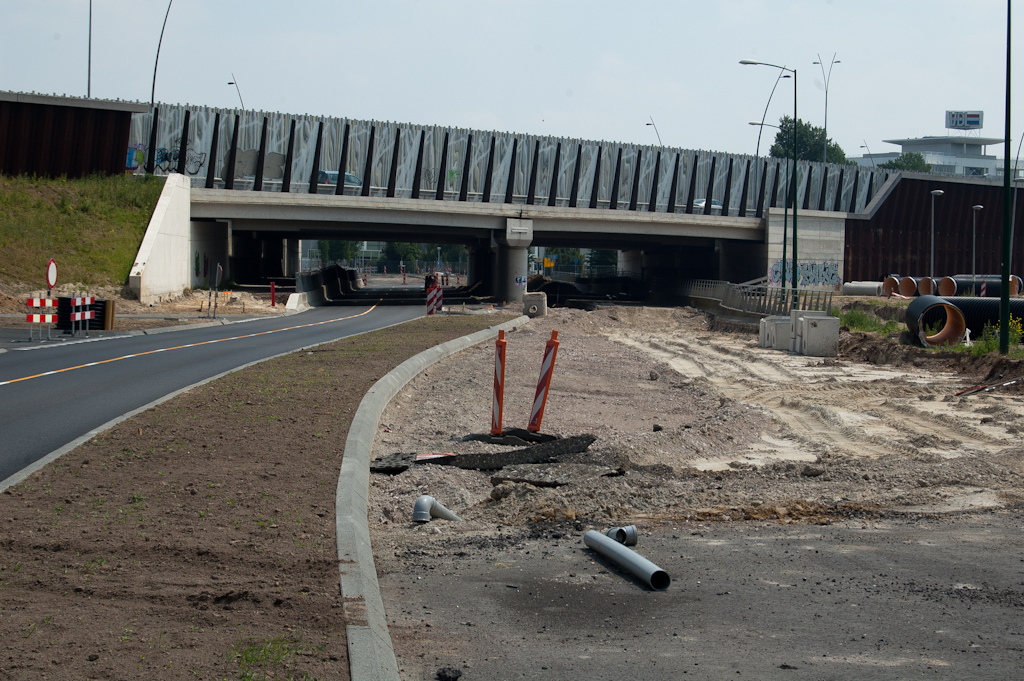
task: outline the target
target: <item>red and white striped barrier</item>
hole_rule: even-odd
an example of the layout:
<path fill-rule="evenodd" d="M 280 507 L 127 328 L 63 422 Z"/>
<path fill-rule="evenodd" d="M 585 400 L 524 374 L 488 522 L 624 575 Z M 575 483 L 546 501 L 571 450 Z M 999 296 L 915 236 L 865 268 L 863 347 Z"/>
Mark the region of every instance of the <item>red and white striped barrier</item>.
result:
<path fill-rule="evenodd" d="M 72 322 L 80 322 L 88 320 L 91 320 L 95 318 L 95 313 L 92 309 L 87 311 L 72 312 L 70 317 Z"/>
<path fill-rule="evenodd" d="M 507 343 L 504 330 L 500 330 L 496 343 L 492 413 L 491 435 L 502 435 L 503 399 L 503 392 L 505 368 L 505 360 Z"/>
<path fill-rule="evenodd" d="M 36 323 L 40 324 L 45 323 L 49 324 L 51 323 L 55 323 L 57 315 L 52 313 L 46 314 L 27 314 L 27 322 L 31 324 Z"/>
<path fill-rule="evenodd" d="M 80 297 L 74 297 L 70 299 L 72 307 L 79 307 L 91 305 L 95 303 L 95 297 L 91 296 L 82 296 Z"/>
<path fill-rule="evenodd" d="M 980 297 L 986 297 L 987 283 L 984 279 L 981 283 L 980 292 Z"/>
<path fill-rule="evenodd" d="M 363 278 L 363 283 L 364 287 L 368 285 L 368 276 L 364 271 Z"/>
<path fill-rule="evenodd" d="M 546 344 L 536 392 L 527 429 L 530 432 L 539 432 L 548 394 L 553 372 L 553 368 L 555 361 L 559 344 L 557 337 L 558 331 L 554 330 L 550 339 Z"/>
<path fill-rule="evenodd" d="M 27 306 L 31 308 L 57 308 L 57 299 L 51 298 L 29 298 L 27 301 Z"/>
<path fill-rule="evenodd" d="M 427 290 L 426 304 L 427 308 L 426 315 L 432 315 L 436 313 L 441 314 L 443 303 L 443 293 L 441 287 L 436 285 Z"/>
<path fill-rule="evenodd" d="M 50 324 L 56 323 L 58 316 L 54 313 L 39 313 L 33 312 L 33 310 L 46 309 L 55 309 L 59 306 L 57 299 L 49 297 L 31 297 L 26 300 L 26 304 L 29 309 L 26 320 L 29 325 L 29 341 L 33 340 L 33 325 L 38 323 L 39 336 L 39 340 L 42 341 L 42 324 L 47 324 L 47 339 L 50 340 Z"/>

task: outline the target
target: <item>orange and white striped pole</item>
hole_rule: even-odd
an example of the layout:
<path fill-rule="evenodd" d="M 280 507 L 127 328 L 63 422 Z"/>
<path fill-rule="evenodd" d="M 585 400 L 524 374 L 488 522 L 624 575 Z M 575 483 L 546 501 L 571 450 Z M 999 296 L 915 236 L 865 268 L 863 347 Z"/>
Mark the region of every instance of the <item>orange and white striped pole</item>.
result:
<path fill-rule="evenodd" d="M 503 395 L 506 349 L 507 343 L 504 330 L 500 330 L 496 343 L 492 414 L 491 435 L 502 435 Z"/>
<path fill-rule="evenodd" d="M 527 429 L 530 432 L 539 432 L 551 381 L 559 343 L 557 339 L 558 331 L 554 330 L 550 339 L 546 344 L 536 392 Z"/>

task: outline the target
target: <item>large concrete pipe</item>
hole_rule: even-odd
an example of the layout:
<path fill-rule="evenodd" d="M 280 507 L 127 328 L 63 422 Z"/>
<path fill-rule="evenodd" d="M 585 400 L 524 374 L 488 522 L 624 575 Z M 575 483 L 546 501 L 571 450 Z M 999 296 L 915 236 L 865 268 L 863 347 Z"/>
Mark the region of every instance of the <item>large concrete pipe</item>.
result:
<path fill-rule="evenodd" d="M 958 344 L 963 338 L 968 327 L 963 315 L 958 307 L 947 300 L 936 296 L 929 295 L 916 298 L 907 308 L 906 321 L 909 332 L 925 346 L 950 346 Z M 931 336 L 925 336 L 925 326 L 933 326 L 938 323 L 942 324 L 941 330 Z"/>
<path fill-rule="evenodd" d="M 433 516 L 435 517 L 453 521 L 461 521 L 461 518 L 439 503 L 436 499 L 429 495 L 421 495 L 416 501 L 414 505 L 413 518 L 414 522 L 429 522 Z"/>
<path fill-rule="evenodd" d="M 658 591 L 667 589 L 671 582 L 669 575 L 655 564 L 632 551 L 616 541 L 594 530 L 590 530 L 584 534 L 584 542 L 590 549 L 607 557 L 618 566 L 627 570 L 636 576 L 651 588 Z"/>
<path fill-rule="evenodd" d="M 899 293 L 900 277 L 897 275 L 890 275 L 885 277 L 882 283 L 882 290 L 881 295 L 888 297 L 895 293 Z"/>
<path fill-rule="evenodd" d="M 883 283 L 880 282 L 862 281 L 856 282 L 845 282 L 842 286 L 842 295 L 847 296 L 877 296 L 882 295 L 883 289 Z"/>
<path fill-rule="evenodd" d="M 908 297 L 912 297 L 917 295 L 918 287 L 918 280 L 912 277 L 907 276 L 900 279 L 898 290 L 901 295 Z"/>

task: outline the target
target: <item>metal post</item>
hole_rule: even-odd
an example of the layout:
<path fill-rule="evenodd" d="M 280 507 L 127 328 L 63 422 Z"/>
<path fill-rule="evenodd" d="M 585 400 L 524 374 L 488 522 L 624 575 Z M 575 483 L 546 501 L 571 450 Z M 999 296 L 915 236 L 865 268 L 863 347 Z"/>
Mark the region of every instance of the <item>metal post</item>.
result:
<path fill-rule="evenodd" d="M 932 190 L 930 193 L 932 197 L 931 214 L 931 236 L 930 259 L 930 265 L 929 276 L 932 280 L 932 284 L 934 289 L 934 264 L 935 228 L 935 197 L 945 194 L 943 190 Z"/>
<path fill-rule="evenodd" d="M 798 168 L 797 145 L 797 128 L 798 124 L 797 105 L 797 69 L 792 70 L 794 85 L 794 104 L 793 157 L 792 181 L 793 187 L 793 242 L 792 246 L 794 263 L 792 267 L 794 308 L 798 304 L 799 266 L 797 245 L 798 241 L 797 216 L 798 210 Z"/>
<path fill-rule="evenodd" d="M 972 208 L 973 215 L 972 236 L 972 281 L 976 286 L 976 223 L 978 211 L 979 211 L 984 207 L 981 205 L 974 205 Z"/>

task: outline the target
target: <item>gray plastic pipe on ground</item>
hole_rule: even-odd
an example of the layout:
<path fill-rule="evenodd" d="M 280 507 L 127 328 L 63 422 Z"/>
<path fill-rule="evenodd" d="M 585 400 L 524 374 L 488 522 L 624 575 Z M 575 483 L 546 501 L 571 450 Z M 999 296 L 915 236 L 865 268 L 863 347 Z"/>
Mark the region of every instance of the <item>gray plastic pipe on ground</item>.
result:
<path fill-rule="evenodd" d="M 639 578 L 653 590 L 666 590 L 671 582 L 670 576 L 666 572 L 650 561 L 637 554 L 611 538 L 594 530 L 585 532 L 584 542 L 592 550 L 610 559 L 618 566 L 627 570 Z"/>
<path fill-rule="evenodd" d="M 422 495 L 415 502 L 413 514 L 413 520 L 417 522 L 429 522 L 433 516 L 439 518 L 454 521 L 461 521 L 461 518 L 442 505 L 433 497 L 429 495 Z"/>
<path fill-rule="evenodd" d="M 626 546 L 635 546 L 637 542 L 638 533 L 635 525 L 618 527 L 611 528 L 605 532 L 605 535 Z"/>

